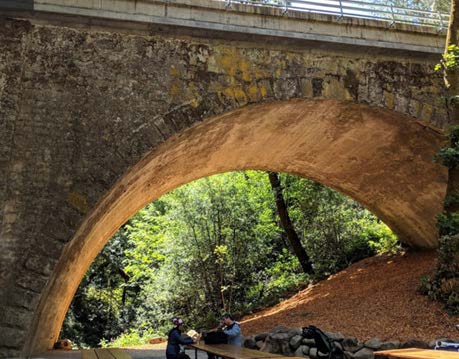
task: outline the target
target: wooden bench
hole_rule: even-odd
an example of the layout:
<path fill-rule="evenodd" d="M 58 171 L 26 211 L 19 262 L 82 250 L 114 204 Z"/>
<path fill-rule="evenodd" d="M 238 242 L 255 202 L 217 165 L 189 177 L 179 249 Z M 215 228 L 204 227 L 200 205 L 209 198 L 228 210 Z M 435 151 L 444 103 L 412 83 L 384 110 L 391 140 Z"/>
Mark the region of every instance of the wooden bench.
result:
<path fill-rule="evenodd" d="M 201 350 L 219 357 L 231 359 L 282 359 L 287 358 L 283 356 L 276 354 L 264 352 L 257 350 L 250 349 L 228 344 L 210 344 L 199 343 L 190 345 L 195 349 L 195 359 L 197 359 L 197 351 Z M 290 359 L 303 359 L 305 358 L 287 357 Z"/>
<path fill-rule="evenodd" d="M 411 348 L 406 349 L 398 349 L 394 350 L 378 351 L 374 353 L 377 356 L 384 356 L 393 358 L 408 359 L 459 359 L 459 352 L 446 351 L 440 350 L 423 349 Z"/>
<path fill-rule="evenodd" d="M 124 351 L 124 350 L 116 348 L 105 348 L 101 349 L 97 349 L 83 350 L 82 353 L 82 359 L 131 359 L 133 358 Z"/>

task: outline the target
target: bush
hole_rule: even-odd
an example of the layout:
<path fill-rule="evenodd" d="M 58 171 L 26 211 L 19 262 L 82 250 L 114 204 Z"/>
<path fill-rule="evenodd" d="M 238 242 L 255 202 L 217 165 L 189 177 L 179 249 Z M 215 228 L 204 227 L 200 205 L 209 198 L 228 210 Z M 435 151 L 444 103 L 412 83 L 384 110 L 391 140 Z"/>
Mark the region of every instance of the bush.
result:
<path fill-rule="evenodd" d="M 130 329 L 129 332 L 123 333 L 118 337 L 110 341 L 103 339 L 100 343 L 101 346 L 105 348 L 114 347 L 121 347 L 136 346 L 146 344 L 148 344 L 149 340 L 154 337 L 159 337 L 157 336 L 163 337 L 164 335 L 152 329 L 149 329 L 145 331 L 133 329 Z"/>

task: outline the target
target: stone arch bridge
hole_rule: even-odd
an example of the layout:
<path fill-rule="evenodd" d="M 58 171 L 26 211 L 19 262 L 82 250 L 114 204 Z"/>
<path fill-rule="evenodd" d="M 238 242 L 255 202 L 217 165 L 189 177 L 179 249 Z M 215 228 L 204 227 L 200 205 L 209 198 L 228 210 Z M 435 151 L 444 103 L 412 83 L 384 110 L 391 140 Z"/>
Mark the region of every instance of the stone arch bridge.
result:
<path fill-rule="evenodd" d="M 336 19 L 329 16 L 300 13 L 281 14 L 280 10 L 240 5 L 226 10 L 224 2 L 205 0 L 154 1 L 26 0 L 1 8 L 0 29 L 0 325 L 0 357 L 24 357 L 51 347 L 58 336 L 65 313 L 86 269 L 113 233 L 142 206 L 180 185 L 211 174 L 240 169 L 277 170 L 311 178 L 351 196 L 384 220 L 407 244 L 419 248 L 433 248 L 438 244 L 434 218 L 441 209 L 448 173 L 431 159 L 445 141 L 442 131 L 448 123 L 442 99 L 442 80 L 432 70 L 442 51 L 444 37 L 433 29 L 355 19 Z"/>

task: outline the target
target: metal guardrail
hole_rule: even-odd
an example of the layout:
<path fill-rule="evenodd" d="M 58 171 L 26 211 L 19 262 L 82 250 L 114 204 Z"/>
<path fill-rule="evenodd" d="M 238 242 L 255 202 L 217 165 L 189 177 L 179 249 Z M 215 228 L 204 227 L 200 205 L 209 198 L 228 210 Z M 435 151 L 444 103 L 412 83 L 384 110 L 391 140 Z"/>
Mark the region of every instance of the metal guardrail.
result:
<path fill-rule="evenodd" d="M 281 8 L 286 15 L 290 10 L 324 14 L 335 15 L 340 19 L 344 17 L 353 17 L 378 20 L 387 21 L 392 25 L 399 23 L 436 27 L 438 31 L 442 31 L 448 27 L 449 17 L 449 13 L 442 13 L 438 11 L 411 8 L 402 6 L 397 6 L 391 2 L 383 3 L 374 1 L 356 0 L 318 0 L 314 1 L 300 0 L 218 0 L 226 2 L 226 7 L 230 8 L 233 3 L 254 5 L 255 6 L 265 6 Z"/>

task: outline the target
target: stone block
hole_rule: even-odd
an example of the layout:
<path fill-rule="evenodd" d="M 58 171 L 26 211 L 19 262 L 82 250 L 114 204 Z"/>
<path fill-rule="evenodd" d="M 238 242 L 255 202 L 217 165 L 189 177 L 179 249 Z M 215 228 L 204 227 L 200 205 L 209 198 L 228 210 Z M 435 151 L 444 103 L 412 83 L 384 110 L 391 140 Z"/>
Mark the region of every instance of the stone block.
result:
<path fill-rule="evenodd" d="M 371 339 L 370 339 L 365 342 L 364 341 L 364 346 L 371 349 L 375 350 L 379 350 L 381 348 L 382 342 L 379 338 L 373 338 Z"/>
<path fill-rule="evenodd" d="M 295 350 L 301 345 L 303 338 L 301 335 L 296 335 L 292 337 L 291 338 L 289 342 L 289 343 L 292 349 Z"/>
<path fill-rule="evenodd" d="M 361 349 L 355 353 L 354 354 L 354 359 L 374 359 L 374 351 L 368 348 L 363 348 Z"/>

